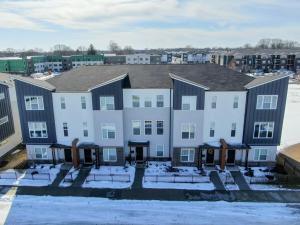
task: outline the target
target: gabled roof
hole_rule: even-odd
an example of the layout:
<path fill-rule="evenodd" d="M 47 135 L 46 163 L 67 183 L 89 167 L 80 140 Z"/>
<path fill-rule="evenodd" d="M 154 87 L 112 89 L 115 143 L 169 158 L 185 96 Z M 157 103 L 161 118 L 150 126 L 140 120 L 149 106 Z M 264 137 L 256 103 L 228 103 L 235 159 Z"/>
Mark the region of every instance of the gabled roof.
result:
<path fill-rule="evenodd" d="M 34 79 L 30 77 L 19 76 L 15 75 L 14 78 L 15 80 L 19 80 L 19 81 L 34 85 L 44 89 L 46 89 L 50 91 L 54 91 L 56 89 L 55 86 L 54 86 L 46 81 L 37 79 Z"/>
<path fill-rule="evenodd" d="M 259 77 L 255 79 L 246 85 L 245 86 L 246 89 L 250 89 L 255 87 L 269 83 L 283 78 L 290 77 L 287 75 L 273 75 L 271 76 L 267 76 Z"/>

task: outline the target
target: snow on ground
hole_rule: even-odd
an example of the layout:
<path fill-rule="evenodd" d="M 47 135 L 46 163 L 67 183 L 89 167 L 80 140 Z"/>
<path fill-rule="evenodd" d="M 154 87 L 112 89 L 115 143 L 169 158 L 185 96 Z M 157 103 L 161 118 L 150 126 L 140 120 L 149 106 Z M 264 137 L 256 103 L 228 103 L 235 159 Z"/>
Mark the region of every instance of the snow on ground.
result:
<path fill-rule="evenodd" d="M 135 167 L 127 165 L 126 167 L 120 166 L 100 166 L 99 170 L 94 167 L 93 167 L 89 175 L 86 179 L 86 180 L 82 186 L 82 187 L 87 188 L 112 188 L 117 189 L 130 188 L 132 185 L 134 181 L 135 173 Z"/>
<path fill-rule="evenodd" d="M 229 170 L 225 170 L 223 171 L 219 170 L 218 173 L 219 176 L 227 191 L 228 190 L 239 190 L 239 188 L 237 184 L 235 182 Z"/>
<path fill-rule="evenodd" d="M 59 186 L 62 187 L 67 187 L 71 186 L 73 182 L 77 177 L 79 173 L 79 169 L 77 169 L 73 167 L 68 171 L 68 172 L 64 179 L 60 182 Z"/>
<path fill-rule="evenodd" d="M 204 224 L 208 225 L 215 224 L 230 225 L 234 224 L 261 225 L 280 225 L 285 224 L 294 225 L 299 224 L 300 212 L 299 204 L 268 203 L 228 202 L 207 202 L 203 201 L 195 202 L 157 201 L 117 200 L 111 200 L 100 198 L 70 197 L 32 196 L 19 196 L 15 197 L 1 196 L 0 201 L 0 224 L 12 225 L 19 224 L 25 225 L 40 224 L 50 224 L 48 225 L 61 224 L 69 225 L 78 224 L 115 224 L 129 225 L 146 224 L 144 225 L 169 224 L 175 225 L 183 224 L 187 225 L 196 224 Z"/>
<path fill-rule="evenodd" d="M 150 161 L 147 168 L 145 169 L 145 173 L 143 179 L 143 188 L 150 188 L 173 189 L 206 190 L 214 190 L 215 188 L 209 177 L 209 171 L 207 171 L 206 175 L 201 175 L 199 170 L 195 167 L 173 167 L 178 170 L 171 172 L 167 169 L 171 167 L 171 162 L 160 162 Z"/>
<path fill-rule="evenodd" d="M 0 172 L 0 185 L 4 185 L 25 186 L 47 186 L 51 184 L 54 180 L 59 172 L 62 164 L 59 164 L 54 167 L 53 168 L 53 164 L 38 164 L 33 168 L 32 168 L 24 170 L 17 170 L 11 169 L 3 171 Z M 32 175 L 32 172 L 36 173 L 37 171 L 37 174 Z"/>

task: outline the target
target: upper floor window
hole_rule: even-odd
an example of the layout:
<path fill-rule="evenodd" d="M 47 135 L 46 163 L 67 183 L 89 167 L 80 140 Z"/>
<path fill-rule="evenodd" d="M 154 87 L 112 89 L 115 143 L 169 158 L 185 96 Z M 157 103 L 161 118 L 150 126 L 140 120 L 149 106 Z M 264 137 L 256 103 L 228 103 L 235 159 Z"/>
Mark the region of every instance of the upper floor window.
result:
<path fill-rule="evenodd" d="M 30 138 L 48 138 L 46 122 L 28 122 L 29 134 Z"/>
<path fill-rule="evenodd" d="M 159 157 L 163 157 L 164 155 L 164 145 L 156 145 L 156 156 Z"/>
<path fill-rule="evenodd" d="M 276 109 L 277 107 L 277 105 L 278 95 L 258 95 L 257 98 L 256 109 Z"/>
<path fill-rule="evenodd" d="M 236 123 L 232 123 L 231 132 L 231 137 L 235 137 L 236 135 Z"/>
<path fill-rule="evenodd" d="M 48 157 L 47 148 L 45 147 L 36 147 L 34 148 L 35 158 L 38 159 L 47 159 Z"/>
<path fill-rule="evenodd" d="M 267 149 L 255 149 L 254 156 L 254 160 L 259 161 L 263 161 L 267 160 Z"/>
<path fill-rule="evenodd" d="M 233 108 L 238 108 L 239 98 L 239 96 L 236 96 L 234 97 Z"/>
<path fill-rule="evenodd" d="M 85 96 L 81 96 L 81 107 L 82 109 L 86 109 L 86 100 Z"/>
<path fill-rule="evenodd" d="M 61 97 L 60 100 L 61 105 L 61 109 L 66 109 L 66 106 L 65 97 Z"/>
<path fill-rule="evenodd" d="M 196 125 L 194 124 L 189 123 L 185 123 L 181 125 L 182 140 L 183 139 L 194 139 L 195 137 L 195 129 Z"/>
<path fill-rule="evenodd" d="M 184 110 L 196 110 L 196 108 L 197 96 L 182 96 L 182 105 L 181 109 Z"/>
<path fill-rule="evenodd" d="M 157 96 L 156 106 L 159 107 L 164 107 L 164 96 L 162 95 L 157 95 L 156 98 Z"/>
<path fill-rule="evenodd" d="M 117 153 L 116 148 L 103 148 L 103 161 L 108 162 L 116 162 L 117 160 Z"/>
<path fill-rule="evenodd" d="M 5 98 L 5 96 L 3 92 L 1 92 L 0 95 L 0 100 L 6 99 Z"/>
<path fill-rule="evenodd" d="M 254 133 L 253 137 L 256 138 L 273 138 L 274 126 L 274 122 L 255 122 L 254 127 Z"/>
<path fill-rule="evenodd" d="M 26 110 L 44 110 L 44 107 L 43 96 L 25 96 L 25 104 Z"/>
<path fill-rule="evenodd" d="M 147 97 L 145 98 L 144 107 L 148 108 L 146 107 L 152 107 L 152 101 L 150 97 Z"/>
<path fill-rule="evenodd" d="M 116 133 L 116 128 L 114 124 L 102 124 L 101 128 L 102 134 L 102 139 L 115 139 Z"/>
<path fill-rule="evenodd" d="M 145 135 L 151 135 L 152 133 L 152 121 L 145 121 L 145 125 L 144 123 L 145 127 Z"/>
<path fill-rule="evenodd" d="M 63 132 L 65 137 L 69 136 L 68 135 L 68 124 L 67 123 L 63 123 Z"/>
<path fill-rule="evenodd" d="M 9 120 L 8 121 L 8 116 L 4 116 L 6 117 L 0 118 L 0 125 L 2 125 L 8 122 Z"/>
<path fill-rule="evenodd" d="M 213 109 L 215 109 L 217 105 L 217 96 L 213 96 L 212 98 L 211 107 Z"/>
<path fill-rule="evenodd" d="M 132 107 L 136 108 L 140 107 L 140 100 L 139 96 L 133 95 L 132 98 Z"/>
<path fill-rule="evenodd" d="M 163 129 L 164 125 L 163 127 L 163 121 L 157 121 L 157 135 L 163 135 L 164 127 Z"/>
<path fill-rule="evenodd" d="M 181 151 L 180 158 L 181 162 L 194 162 L 195 154 L 195 149 L 193 148 L 182 148 Z"/>
<path fill-rule="evenodd" d="M 210 137 L 214 137 L 215 135 L 215 122 L 211 122 L 210 125 Z"/>
<path fill-rule="evenodd" d="M 100 99 L 100 110 L 114 110 L 115 108 L 114 100 L 114 96 L 101 96 Z"/>
<path fill-rule="evenodd" d="M 133 136 L 134 135 L 141 135 L 141 121 L 132 121 Z"/>
<path fill-rule="evenodd" d="M 83 122 L 83 135 L 84 137 L 88 137 L 88 131 L 87 122 Z"/>

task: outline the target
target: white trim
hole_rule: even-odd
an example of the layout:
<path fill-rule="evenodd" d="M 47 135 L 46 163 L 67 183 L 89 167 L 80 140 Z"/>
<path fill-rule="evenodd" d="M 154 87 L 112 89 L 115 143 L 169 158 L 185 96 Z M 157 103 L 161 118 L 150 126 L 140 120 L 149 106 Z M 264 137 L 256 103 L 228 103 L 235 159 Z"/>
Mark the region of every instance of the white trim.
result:
<path fill-rule="evenodd" d="M 199 87 L 206 90 L 209 90 L 209 88 L 203 85 L 198 84 L 194 82 L 180 77 L 172 73 L 169 73 L 169 76 L 173 79 L 189 84 L 194 86 Z"/>
<path fill-rule="evenodd" d="M 142 134 L 142 124 L 141 120 L 133 120 L 132 119 L 131 124 L 132 135 L 137 136 L 141 136 Z M 140 134 L 134 134 L 134 131 L 133 122 L 139 122 L 140 124 L 139 128 L 140 130 Z"/>
<path fill-rule="evenodd" d="M 274 81 L 276 81 L 284 78 L 289 77 L 289 75 L 285 75 L 287 76 L 280 77 L 276 79 L 264 82 L 265 83 L 258 84 L 254 86 L 248 87 L 246 86 L 248 85 L 252 82 L 254 81 L 252 81 L 250 82 L 244 86 L 246 89 L 251 89 L 265 84 L 270 83 Z M 258 79 L 260 78 L 255 78 Z"/>
<path fill-rule="evenodd" d="M 275 122 L 273 121 L 268 121 L 264 122 L 255 122 L 254 124 L 253 135 L 253 139 L 273 139 L 274 135 L 275 126 Z M 265 124 L 263 123 L 267 124 L 267 131 L 266 129 L 267 136 L 265 137 L 260 137 L 261 129 L 261 124 Z M 255 137 L 255 129 L 256 125 L 259 125 L 258 136 L 259 137 Z M 272 131 L 272 137 L 268 137 L 268 132 L 269 132 Z M 273 129 L 271 130 L 269 130 L 270 123 L 271 124 L 273 125 Z"/>
<path fill-rule="evenodd" d="M 32 82 L 23 80 L 24 79 L 16 78 L 14 79 L 17 80 L 21 82 L 22 82 L 35 86 L 40 87 L 40 88 L 48 90 L 52 92 L 53 91 L 55 91 L 56 87 L 55 87 L 49 83 L 45 81 L 46 83 L 54 87 L 52 88 L 51 89 L 40 85 L 38 85 Z"/>
<path fill-rule="evenodd" d="M 107 85 L 111 83 L 113 83 L 120 80 L 124 79 L 128 74 L 128 73 L 121 75 L 117 77 L 102 83 L 88 89 L 88 91 L 90 91 L 97 88 Z"/>

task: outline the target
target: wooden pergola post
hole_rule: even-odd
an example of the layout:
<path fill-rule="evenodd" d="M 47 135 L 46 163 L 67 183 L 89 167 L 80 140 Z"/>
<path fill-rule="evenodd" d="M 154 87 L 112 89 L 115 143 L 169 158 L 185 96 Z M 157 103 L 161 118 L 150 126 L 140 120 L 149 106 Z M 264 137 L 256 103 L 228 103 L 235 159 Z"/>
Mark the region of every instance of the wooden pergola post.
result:
<path fill-rule="evenodd" d="M 53 147 L 51 148 L 52 152 L 52 159 L 53 165 L 56 165 L 56 155 L 55 148 Z"/>
<path fill-rule="evenodd" d="M 245 160 L 245 168 L 248 169 L 248 160 L 249 150 L 247 147 L 246 151 Z"/>
<path fill-rule="evenodd" d="M 227 144 L 224 139 L 220 139 L 221 146 L 221 150 L 220 155 L 221 153 L 220 162 L 220 166 L 221 170 L 224 170 L 226 165 L 226 155 L 228 147 Z"/>
<path fill-rule="evenodd" d="M 79 158 L 79 152 L 77 146 L 77 142 L 78 144 L 79 138 L 78 140 L 77 138 L 73 140 L 72 143 L 71 151 L 72 153 L 72 162 L 74 167 L 77 168 L 78 168 L 80 163 Z"/>
<path fill-rule="evenodd" d="M 95 148 L 96 155 L 95 153 L 96 159 L 96 169 L 99 169 L 100 167 L 100 152 L 99 148 Z"/>

